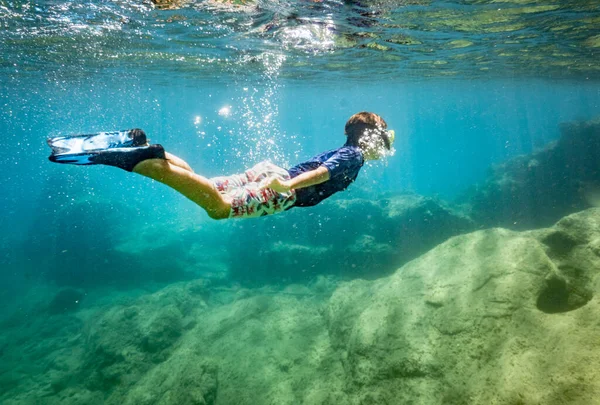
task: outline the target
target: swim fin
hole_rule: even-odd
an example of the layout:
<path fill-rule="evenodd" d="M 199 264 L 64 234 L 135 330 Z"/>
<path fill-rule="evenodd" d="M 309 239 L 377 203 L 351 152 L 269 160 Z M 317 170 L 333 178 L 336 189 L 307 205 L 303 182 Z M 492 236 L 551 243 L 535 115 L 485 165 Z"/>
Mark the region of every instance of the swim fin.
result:
<path fill-rule="evenodd" d="M 78 135 L 51 138 L 46 141 L 51 148 L 54 155 L 81 153 L 91 150 L 96 150 L 114 148 L 141 146 L 147 144 L 147 138 L 145 132 L 139 128 L 130 130 L 107 132 L 102 132 L 94 134 Z"/>
<path fill-rule="evenodd" d="M 48 144 L 52 149 L 52 153 L 49 157 L 50 162 L 80 165 L 93 165 L 98 164 L 114 166 L 130 172 L 141 161 L 154 158 L 166 159 L 164 148 L 160 145 L 147 145 L 146 134 L 141 130 L 136 129 L 127 131 L 109 132 L 87 135 L 78 135 L 48 139 Z"/>

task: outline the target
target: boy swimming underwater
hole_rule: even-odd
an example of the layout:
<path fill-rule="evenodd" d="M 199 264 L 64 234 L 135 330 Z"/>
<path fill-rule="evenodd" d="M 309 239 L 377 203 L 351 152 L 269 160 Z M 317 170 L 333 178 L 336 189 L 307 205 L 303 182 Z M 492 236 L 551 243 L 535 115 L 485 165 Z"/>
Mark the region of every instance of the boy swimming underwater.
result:
<path fill-rule="evenodd" d="M 253 217 L 275 214 L 296 207 L 313 206 L 339 191 L 345 190 L 356 178 L 365 161 L 378 159 L 391 151 L 394 138 L 394 131 L 388 131 L 386 122 L 378 115 L 370 112 L 361 112 L 352 116 L 345 125 L 346 142 L 342 147 L 322 153 L 287 170 L 268 162 L 261 162 L 243 173 L 225 177 L 207 178 L 195 173 L 185 161 L 165 151 L 161 145 L 148 145 L 145 133 L 138 129 L 127 131 L 83 136 L 65 137 L 49 139 L 48 144 L 54 150 L 49 158 L 52 162 L 82 165 L 101 164 L 118 167 L 154 179 L 178 191 L 201 207 L 214 219 Z"/>

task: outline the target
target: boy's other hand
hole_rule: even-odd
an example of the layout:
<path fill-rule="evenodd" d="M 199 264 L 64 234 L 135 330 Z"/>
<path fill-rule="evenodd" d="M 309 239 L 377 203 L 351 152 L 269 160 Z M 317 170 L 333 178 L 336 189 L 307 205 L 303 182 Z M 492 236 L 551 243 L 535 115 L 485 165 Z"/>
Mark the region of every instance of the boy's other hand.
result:
<path fill-rule="evenodd" d="M 277 192 L 281 193 L 285 193 L 289 192 L 291 188 L 287 182 L 285 181 L 281 181 L 281 179 L 277 177 L 270 177 L 272 178 L 265 179 L 265 181 L 261 184 L 260 189 L 270 188 Z"/>

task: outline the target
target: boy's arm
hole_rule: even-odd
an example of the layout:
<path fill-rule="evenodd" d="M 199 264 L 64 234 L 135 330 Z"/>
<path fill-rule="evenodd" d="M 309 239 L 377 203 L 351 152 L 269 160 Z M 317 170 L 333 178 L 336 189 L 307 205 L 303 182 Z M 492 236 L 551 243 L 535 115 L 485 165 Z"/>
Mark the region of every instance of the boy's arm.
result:
<path fill-rule="evenodd" d="M 278 178 L 271 178 L 268 183 L 264 184 L 261 188 L 270 188 L 278 192 L 287 192 L 292 189 L 298 189 L 322 183 L 330 179 L 330 175 L 329 170 L 324 166 L 320 166 L 319 168 L 305 172 L 292 179 L 282 181 Z"/>

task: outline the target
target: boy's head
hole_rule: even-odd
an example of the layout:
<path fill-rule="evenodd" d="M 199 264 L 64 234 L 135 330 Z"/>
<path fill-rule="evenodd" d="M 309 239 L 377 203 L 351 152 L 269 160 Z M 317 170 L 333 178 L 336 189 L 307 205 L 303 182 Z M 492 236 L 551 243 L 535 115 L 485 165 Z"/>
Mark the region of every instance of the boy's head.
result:
<path fill-rule="evenodd" d="M 394 132 L 387 130 L 387 123 L 379 115 L 369 112 L 360 112 L 350 117 L 345 126 L 345 133 L 347 137 L 346 145 L 356 146 L 360 148 L 369 155 L 367 158 L 376 159 L 385 153 L 381 153 L 392 149 L 392 145 L 394 138 Z"/>

